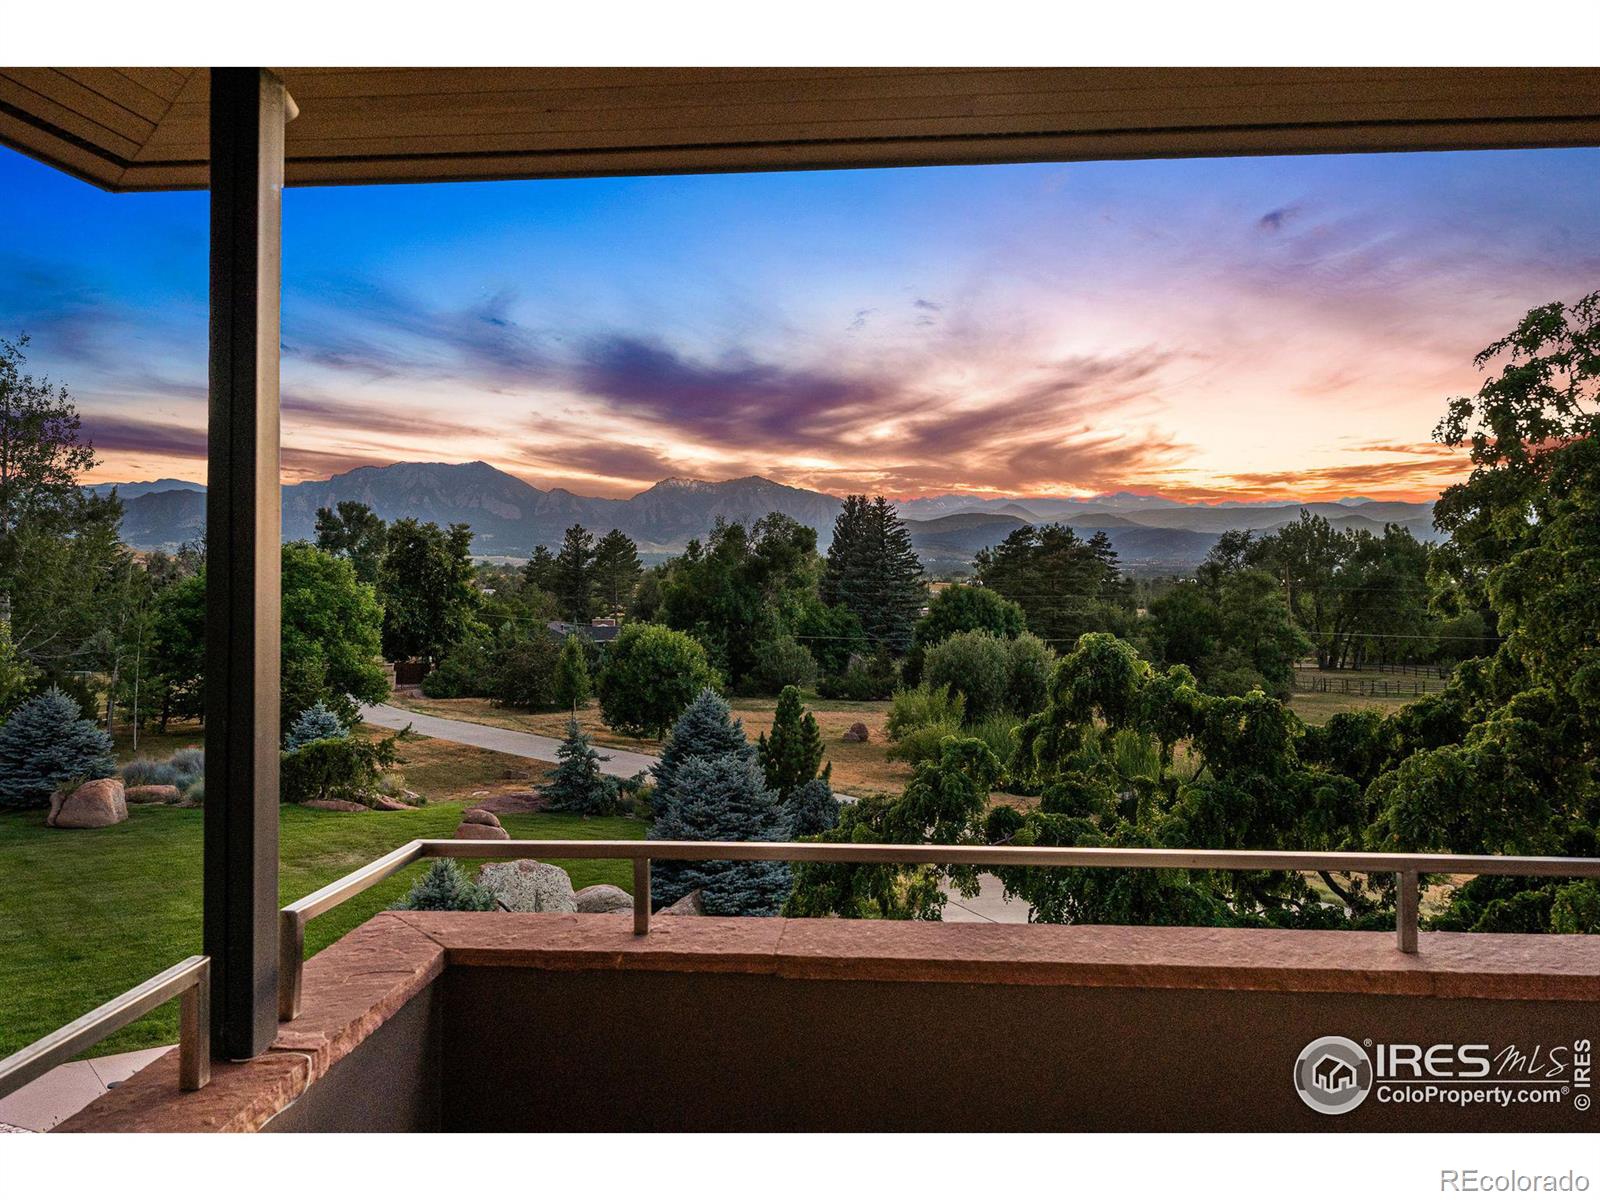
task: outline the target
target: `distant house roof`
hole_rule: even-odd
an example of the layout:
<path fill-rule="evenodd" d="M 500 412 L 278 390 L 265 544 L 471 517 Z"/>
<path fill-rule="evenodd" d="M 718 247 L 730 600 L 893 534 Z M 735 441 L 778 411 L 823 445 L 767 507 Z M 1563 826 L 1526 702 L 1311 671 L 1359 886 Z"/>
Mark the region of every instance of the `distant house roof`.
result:
<path fill-rule="evenodd" d="M 598 620 L 587 624 L 581 624 L 558 621 L 548 622 L 548 629 L 557 636 L 563 638 L 574 633 L 598 643 L 605 643 L 615 639 L 620 631 L 620 627 L 616 621 Z"/>

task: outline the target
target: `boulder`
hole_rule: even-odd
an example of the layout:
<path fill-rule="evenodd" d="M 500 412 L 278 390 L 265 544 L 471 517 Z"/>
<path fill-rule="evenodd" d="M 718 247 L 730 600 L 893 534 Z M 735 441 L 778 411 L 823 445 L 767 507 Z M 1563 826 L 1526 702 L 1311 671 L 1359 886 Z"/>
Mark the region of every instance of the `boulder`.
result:
<path fill-rule="evenodd" d="M 495 813 L 489 811 L 483 808 L 470 808 L 463 813 L 462 824 L 473 824 L 499 827 L 501 823 Z"/>
<path fill-rule="evenodd" d="M 575 895 L 576 905 L 578 913 L 600 913 L 631 912 L 633 904 L 631 895 L 617 886 L 605 884 L 596 884 L 577 891 Z"/>
<path fill-rule="evenodd" d="M 557 867 L 535 860 L 523 859 L 508 863 L 489 864 L 478 875 L 478 883 L 492 891 L 500 908 L 513 912 L 545 912 L 576 913 L 578 909 L 576 895 L 567 872 Z"/>
<path fill-rule="evenodd" d="M 671 905 L 658 910 L 658 915 L 689 915 L 702 916 L 707 915 L 704 907 L 702 890 L 696 889 L 682 897 Z"/>
<path fill-rule="evenodd" d="M 841 740 L 847 742 L 857 742 L 864 743 L 869 741 L 869 729 L 863 722 L 856 722 L 843 734 Z"/>
<path fill-rule="evenodd" d="M 142 785 L 125 788 L 125 799 L 127 804 L 176 804 L 181 798 L 181 791 L 175 785 Z"/>
<path fill-rule="evenodd" d="M 485 825 L 464 822 L 459 824 L 453 835 L 456 840 L 510 840 L 510 835 L 504 828 L 497 825 Z"/>
<path fill-rule="evenodd" d="M 395 797 L 385 796 L 380 795 L 374 799 L 372 806 L 376 811 L 413 811 L 415 806 Z"/>
<path fill-rule="evenodd" d="M 128 817 L 124 785 L 119 778 L 91 780 L 69 793 L 58 791 L 51 798 L 51 807 L 46 824 L 53 827 L 81 829 L 105 827 L 126 821 Z"/>

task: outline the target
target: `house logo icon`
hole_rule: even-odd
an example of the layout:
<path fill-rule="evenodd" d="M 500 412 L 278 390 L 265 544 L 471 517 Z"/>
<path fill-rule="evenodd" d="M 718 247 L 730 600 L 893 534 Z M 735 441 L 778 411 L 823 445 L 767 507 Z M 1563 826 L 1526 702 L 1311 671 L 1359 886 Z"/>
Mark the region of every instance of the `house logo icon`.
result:
<path fill-rule="evenodd" d="M 1374 1074 L 1371 1062 L 1365 1050 L 1352 1040 L 1337 1035 L 1315 1039 L 1301 1051 L 1294 1068 L 1294 1086 L 1303 1101 L 1314 1110 L 1327 1115 L 1338 1115 L 1352 1111 L 1364 1101 L 1372 1088 Z"/>

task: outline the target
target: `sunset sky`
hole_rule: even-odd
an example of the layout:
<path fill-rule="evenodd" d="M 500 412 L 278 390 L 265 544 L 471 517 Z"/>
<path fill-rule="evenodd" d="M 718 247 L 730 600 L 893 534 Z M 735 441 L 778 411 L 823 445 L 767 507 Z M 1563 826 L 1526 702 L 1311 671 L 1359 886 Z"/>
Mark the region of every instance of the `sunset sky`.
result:
<path fill-rule="evenodd" d="M 288 191 L 285 195 L 283 369 L 285 479 L 319 478 L 361 464 L 484 459 L 539 486 L 621 497 L 670 475 L 720 479 L 753 473 L 827 491 L 873 490 L 904 497 L 950 492 L 1083 494 L 1128 489 L 1187 499 L 1429 497 L 1461 474 L 1461 458 L 1429 443 L 1446 396 L 1478 386 L 1472 356 L 1533 305 L 1600 289 L 1600 150 L 1041 165 Z M 97 480 L 205 477 L 206 199 L 203 193 L 112 196 L 0 149 L 0 337 L 31 333 L 30 368 L 70 387 L 101 459 Z"/>

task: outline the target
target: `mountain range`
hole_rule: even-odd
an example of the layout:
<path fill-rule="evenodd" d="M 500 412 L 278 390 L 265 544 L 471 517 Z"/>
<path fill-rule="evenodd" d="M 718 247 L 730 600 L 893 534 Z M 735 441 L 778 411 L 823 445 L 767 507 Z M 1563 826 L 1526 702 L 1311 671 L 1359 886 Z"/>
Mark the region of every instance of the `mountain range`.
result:
<path fill-rule="evenodd" d="M 284 539 L 312 539 L 317 509 L 344 501 L 364 502 L 387 521 L 407 517 L 444 524 L 463 522 L 473 527 L 476 555 L 524 559 L 538 545 L 556 546 L 566 528 L 577 522 L 598 533 L 617 527 L 636 541 L 647 561 L 680 552 L 691 538 L 703 538 L 717 519 L 749 525 L 771 511 L 781 512 L 816 530 L 825 549 L 842 502 L 838 497 L 753 476 L 718 482 L 670 478 L 626 499 L 581 496 L 562 488 L 543 490 L 482 462 L 454 464 L 404 462 L 381 467 L 362 467 L 322 480 L 286 485 L 282 491 Z M 1431 504 L 1350 499 L 1337 502 L 1186 504 L 1166 498 L 1125 492 L 1088 498 L 939 496 L 898 502 L 897 506 L 927 567 L 944 572 L 969 565 L 974 554 L 1027 524 L 1061 522 L 1085 537 L 1103 529 L 1126 566 L 1147 572 L 1192 570 L 1227 529 L 1271 530 L 1296 519 L 1303 508 L 1324 516 L 1338 527 L 1381 532 L 1386 523 L 1400 524 L 1422 540 L 1435 540 Z M 124 503 L 123 538 L 139 549 L 170 549 L 204 535 L 205 486 L 175 479 L 129 484 L 96 484 L 99 495 L 115 490 Z"/>

